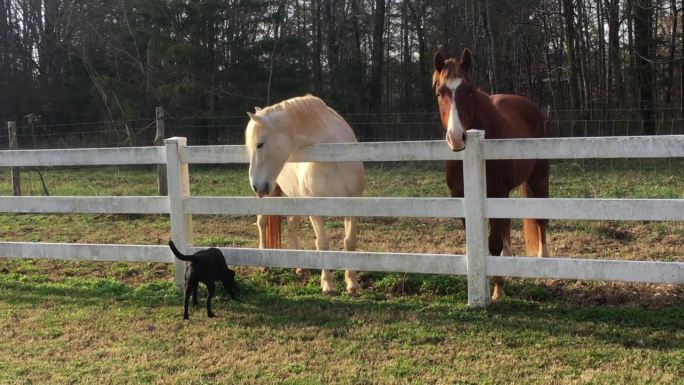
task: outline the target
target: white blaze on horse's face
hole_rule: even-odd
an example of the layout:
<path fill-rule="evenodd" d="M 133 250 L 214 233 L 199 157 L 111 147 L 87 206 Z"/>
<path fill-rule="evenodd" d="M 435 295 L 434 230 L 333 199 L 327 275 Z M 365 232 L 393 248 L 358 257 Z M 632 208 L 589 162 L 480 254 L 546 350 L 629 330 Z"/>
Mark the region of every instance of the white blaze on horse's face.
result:
<path fill-rule="evenodd" d="M 451 92 L 451 106 L 447 124 L 446 141 L 452 151 L 462 151 L 465 147 L 465 130 L 459 117 L 456 102 L 456 91 L 463 81 L 460 77 L 458 78 L 450 78 L 446 80 L 445 84 Z"/>
<path fill-rule="evenodd" d="M 271 194 L 274 190 L 276 186 L 276 181 L 292 150 L 292 143 L 286 130 L 280 128 L 275 120 L 271 119 L 271 117 L 254 114 L 249 114 L 251 119 L 247 126 L 245 134 L 246 145 L 250 161 L 249 174 L 250 184 L 254 192 L 260 197 Z"/>

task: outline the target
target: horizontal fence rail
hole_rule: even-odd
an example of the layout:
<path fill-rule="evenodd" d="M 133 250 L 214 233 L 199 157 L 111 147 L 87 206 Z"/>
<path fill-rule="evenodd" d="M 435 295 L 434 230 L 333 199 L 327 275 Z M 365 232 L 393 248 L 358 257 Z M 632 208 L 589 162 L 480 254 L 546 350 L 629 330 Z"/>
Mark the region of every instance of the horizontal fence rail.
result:
<path fill-rule="evenodd" d="M 173 263 L 173 256 L 167 246 L 149 245 L 119 245 L 97 244 L 38 243 L 32 242 L 0 242 L 0 250 L 2 250 L 2 257 L 35 258 L 42 259 L 79 260 L 122 262 L 152 262 Z"/>
<path fill-rule="evenodd" d="M 485 160 L 510 159 L 652 158 L 667 157 L 684 157 L 684 136 L 610 137 L 484 140 L 482 132 L 469 131 L 466 150 L 452 153 L 443 141 L 348 143 L 320 144 L 304 148 L 289 158 L 291 162 L 463 160 L 467 168 L 466 198 L 322 198 L 190 197 L 188 164 L 207 163 L 248 163 L 245 146 L 186 146 L 184 138 L 166 139 L 165 146 L 109 149 L 0 151 L 0 167 L 166 164 L 170 195 L 158 197 L 0 197 L 0 213 L 109 213 L 170 214 L 172 237 L 182 251 L 193 252 L 201 249 L 192 245 L 192 214 L 252 215 L 256 214 L 293 215 L 465 218 L 478 226 L 468 226 L 468 255 L 285 250 L 268 250 L 244 248 L 221 248 L 230 264 L 238 265 L 440 274 L 467 274 L 469 282 L 469 305 L 484 306 L 488 303 L 488 275 L 540 278 L 599 280 L 684 284 L 684 262 L 671 262 L 489 256 L 486 250 L 486 230 L 477 228 L 488 218 L 531 218 L 597 220 L 633 220 L 684 221 L 684 199 L 626 199 L 484 198 Z M 167 246 L 72 244 L 21 242 L 0 242 L 0 257 L 42 258 L 80 260 L 176 263 L 176 281 L 180 280 L 185 265 L 174 259 Z"/>
<path fill-rule="evenodd" d="M 399 141 L 397 142 L 366 142 L 344 143 L 330 143 L 311 145 L 294 154 L 288 161 L 295 162 L 330 162 L 353 161 L 406 161 L 459 160 L 463 158 L 461 153 L 452 151 L 445 145 L 444 141 Z M 185 160 L 189 163 L 250 163 L 245 146 L 235 145 L 219 145 L 217 146 L 190 146 L 186 148 Z"/>
<path fill-rule="evenodd" d="M 466 275 L 468 271 L 464 255 L 435 254 L 353 252 L 331 251 L 278 250 L 220 247 L 229 262 L 234 265 L 291 268 L 300 267 L 312 269 L 356 269 L 362 271 L 379 271 L 409 273 Z M 628 281 L 632 282 L 684 284 L 684 263 L 673 262 L 575 259 L 563 258 L 510 257 L 486 256 L 486 275 L 537 278 Z M 0 242 L 4 257 L 75 260 L 173 263 L 173 255 L 167 246 L 148 245 L 66 244 L 59 243 Z M 189 247 L 189 253 L 204 249 L 200 247 Z"/>
<path fill-rule="evenodd" d="M 562 198 L 486 198 L 485 203 L 485 216 L 489 218 L 529 218 L 552 219 L 603 220 L 684 221 L 684 199 L 584 199 Z"/>
<path fill-rule="evenodd" d="M 484 159 L 579 159 L 600 158 L 604 159 L 617 158 L 663 158 L 684 157 L 684 135 L 660 135 L 656 136 L 622 137 L 554 138 L 532 139 L 498 139 L 484 141 Z"/>
<path fill-rule="evenodd" d="M 164 147 L 134 147 L 90 149 L 69 149 L 47 150 L 6 150 L 0 151 L 0 167 L 47 166 L 85 166 L 108 165 L 131 165 L 154 164 L 166 164 Z"/>
<path fill-rule="evenodd" d="M 530 278 L 572 279 L 587 280 L 601 280 L 652 283 L 684 284 L 684 263 L 677 262 L 611 260 L 602 260 L 559 258 L 518 257 L 508 257 L 486 256 L 486 269 L 487 275 L 498 276 L 508 276 Z"/>
<path fill-rule="evenodd" d="M 462 199 L 442 198 L 262 198 L 247 198 L 233 197 L 229 198 L 217 197 L 191 197 L 186 200 L 186 208 L 189 213 L 196 214 L 215 214 L 254 215 L 258 214 L 273 215 L 306 215 L 329 216 L 370 216 L 399 217 L 463 217 Z"/>
<path fill-rule="evenodd" d="M 496 139 L 484 141 L 483 156 L 487 160 L 508 159 L 538 159 L 639 158 L 671 158 L 684 157 L 684 135 L 663 136 L 633 137 L 548 138 L 540 139 Z M 400 141 L 394 142 L 343 143 L 316 144 L 303 149 L 291 158 L 291 162 L 304 162 L 371 161 L 375 162 L 400 161 L 462 160 L 462 152 L 452 152 L 443 141 Z M 0 150 L 0 167 L 42 166 L 164 164 L 166 160 L 163 146 L 92 149 L 29 150 Z M 237 145 L 220 145 L 216 146 L 187 146 L 180 159 L 185 163 L 198 164 L 249 163 L 245 146 Z"/>
<path fill-rule="evenodd" d="M 134 214 L 169 214 L 169 197 L 134 196 L 118 197 L 107 197 L 101 196 L 99 197 L 0 197 L 0 212 L 15 213 L 101 213 Z"/>
<path fill-rule="evenodd" d="M 361 271 L 379 271 L 413 273 L 463 275 L 468 274 L 464 255 L 435 254 L 354 252 L 332 251 L 279 250 L 267 249 L 235 248 L 220 248 L 230 263 L 238 265 L 292 268 L 301 267 L 311 269 L 351 269 Z M 195 247 L 189 249 L 194 252 L 202 249 Z"/>

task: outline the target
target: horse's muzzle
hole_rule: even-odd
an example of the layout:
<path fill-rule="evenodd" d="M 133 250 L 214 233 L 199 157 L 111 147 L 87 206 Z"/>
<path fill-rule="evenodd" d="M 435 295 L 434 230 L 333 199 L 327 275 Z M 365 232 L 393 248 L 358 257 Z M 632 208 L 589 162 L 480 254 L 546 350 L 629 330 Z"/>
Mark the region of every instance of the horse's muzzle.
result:
<path fill-rule="evenodd" d="M 261 198 L 271 193 L 270 189 L 271 185 L 267 182 L 265 182 L 261 184 L 253 184 L 252 187 L 253 191 L 256 193 L 257 197 Z"/>
<path fill-rule="evenodd" d="M 466 145 L 467 136 L 465 131 L 461 137 L 461 138 L 456 139 L 452 137 L 453 136 L 448 133 L 446 135 L 446 141 L 448 145 L 453 152 L 459 152 L 464 150 Z"/>

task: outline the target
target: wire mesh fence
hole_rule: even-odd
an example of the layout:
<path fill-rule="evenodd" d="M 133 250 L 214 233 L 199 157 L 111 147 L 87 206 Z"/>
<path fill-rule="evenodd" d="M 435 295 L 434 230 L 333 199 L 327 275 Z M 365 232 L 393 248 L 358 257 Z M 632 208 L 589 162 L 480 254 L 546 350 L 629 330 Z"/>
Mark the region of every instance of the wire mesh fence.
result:
<path fill-rule="evenodd" d="M 154 145 L 156 127 L 155 117 L 151 116 L 136 119 L 52 124 L 44 124 L 37 120 L 17 122 L 18 149 L 142 146 Z M 634 109 L 596 111 L 562 110 L 551 111 L 547 126 L 548 136 L 557 137 L 620 136 L 653 133 L 657 135 L 684 135 L 684 116 L 679 109 L 657 109 L 652 112 L 652 120 L 643 120 L 643 111 Z M 444 135 L 438 112 L 398 112 L 377 114 L 361 113 L 348 113 L 343 115 L 355 132 L 360 141 L 441 140 Z M 224 144 L 244 144 L 244 132 L 248 119 L 247 115 L 201 116 L 175 116 L 172 111 L 166 111 L 164 137 L 185 136 L 191 145 Z M 606 167 L 627 169 L 634 168 L 647 169 L 666 168 L 674 172 L 682 172 L 682 161 L 677 159 L 652 160 L 644 159 L 590 160 L 574 161 L 569 167 L 599 170 Z M 8 148 L 9 140 L 7 130 L 0 132 L 0 148 Z"/>

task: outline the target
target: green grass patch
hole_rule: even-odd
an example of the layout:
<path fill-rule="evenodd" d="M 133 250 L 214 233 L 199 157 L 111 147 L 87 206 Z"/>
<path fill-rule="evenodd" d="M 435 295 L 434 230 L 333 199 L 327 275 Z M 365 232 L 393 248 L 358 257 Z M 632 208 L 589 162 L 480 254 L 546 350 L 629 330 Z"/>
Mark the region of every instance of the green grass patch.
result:
<path fill-rule="evenodd" d="M 191 321 L 182 322 L 181 298 L 172 281 L 172 265 L 154 263 L 113 263 L 17 259 L 0 259 L 0 384 L 212 384 L 217 383 L 274 384 L 549 384 L 679 384 L 684 376 L 684 291 L 680 286 L 506 279 L 507 298 L 485 310 L 468 310 L 465 277 L 365 272 L 358 274 L 363 293 L 358 297 L 320 295 L 318 270 L 302 283 L 291 269 L 237 269 L 242 302 L 221 300 L 222 288 L 215 300 L 216 319 L 208 319 L 202 307 L 191 309 Z M 551 221 L 548 241 L 553 255 L 591 258 L 684 261 L 684 225 L 670 222 Z M 553 162 L 551 197 L 684 198 L 684 180 L 679 161 L 626 163 Z M 169 235 L 168 215 L 16 215 L 4 214 L 0 216 L 0 240 L 148 244 L 165 244 Z M 458 219 L 360 218 L 358 246 L 360 250 L 438 253 L 464 253 L 463 227 Z M 44 174 L 51 195 L 155 195 L 156 183 L 153 167 L 109 167 L 103 168 L 47 170 Z M 447 196 L 441 163 L 367 165 L 366 196 Z M 253 216 L 193 216 L 195 245 L 257 247 L 257 236 Z M 192 166 L 190 175 L 192 195 L 250 196 L 246 166 Z M 341 249 L 343 226 L 339 218 L 327 223 L 332 249 Z M 42 195 L 34 173 L 23 173 L 25 193 Z M 520 221 L 513 221 L 513 253 L 523 253 Z M 312 227 L 304 222 L 301 233 L 303 248 L 313 249 Z M 0 171 L 0 194 L 10 195 L 9 172 Z M 344 292 L 343 272 L 334 272 L 337 290 Z"/>

